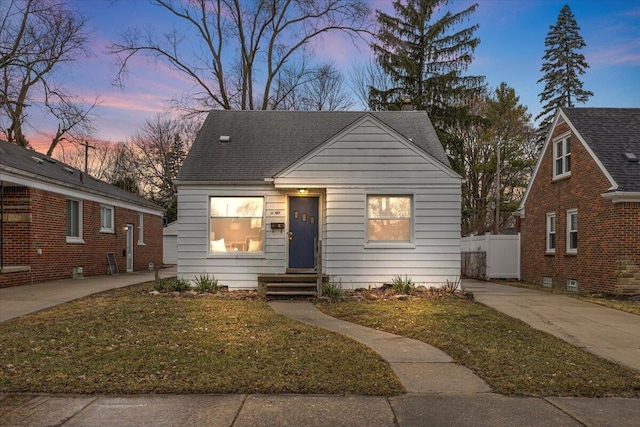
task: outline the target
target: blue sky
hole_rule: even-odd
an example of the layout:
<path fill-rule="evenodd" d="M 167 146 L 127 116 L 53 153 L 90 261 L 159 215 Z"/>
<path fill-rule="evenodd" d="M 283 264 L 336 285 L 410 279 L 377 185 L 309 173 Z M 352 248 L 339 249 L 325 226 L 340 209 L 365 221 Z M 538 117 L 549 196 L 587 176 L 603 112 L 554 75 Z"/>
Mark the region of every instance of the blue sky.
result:
<path fill-rule="evenodd" d="M 541 77 L 540 66 L 545 47 L 544 40 L 564 4 L 569 4 L 575 16 L 587 46 L 582 52 L 590 66 L 583 78 L 584 88 L 595 94 L 585 106 L 604 107 L 640 107 L 640 1 L 635 0 L 478 0 L 479 7 L 468 23 L 481 25 L 476 35 L 482 40 L 475 53 L 475 60 L 469 70 L 469 74 L 486 76 L 488 85 L 495 88 L 502 80 L 515 89 L 520 100 L 534 117 L 541 111 L 538 95 L 543 86 L 536 81 Z M 98 139 L 110 141 L 126 140 L 138 131 L 145 119 L 163 111 L 169 98 L 178 96 L 190 86 L 187 80 L 161 63 L 150 62 L 142 57 L 136 59 L 124 91 L 110 86 L 115 72 L 111 59 L 104 51 L 119 32 L 130 26 L 149 26 L 161 30 L 168 27 L 168 13 L 142 0 L 71 0 L 72 4 L 89 19 L 88 28 L 92 33 L 92 55 L 65 72 L 62 77 L 70 91 L 90 101 L 97 96 L 101 101 L 96 122 Z M 365 43 L 357 47 L 341 36 L 328 36 L 316 45 L 316 59 L 321 62 L 332 62 L 347 74 L 355 62 L 369 60 L 370 53 Z M 34 115 L 30 135 L 33 141 L 38 131 L 45 132 L 53 128 L 51 124 L 41 121 Z M 371 0 L 372 7 L 390 12 L 391 0 Z M 449 8 L 458 11 L 474 3 L 467 0 L 454 1 Z"/>

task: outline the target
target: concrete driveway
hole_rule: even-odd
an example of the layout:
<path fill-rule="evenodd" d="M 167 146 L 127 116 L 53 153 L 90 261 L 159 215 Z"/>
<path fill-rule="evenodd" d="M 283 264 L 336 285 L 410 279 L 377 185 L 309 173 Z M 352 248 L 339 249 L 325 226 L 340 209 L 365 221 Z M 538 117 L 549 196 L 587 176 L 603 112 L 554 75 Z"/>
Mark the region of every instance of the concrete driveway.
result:
<path fill-rule="evenodd" d="M 75 279 L 66 279 L 0 289 L 0 322 L 41 310 L 66 302 L 96 293 L 102 292 L 111 289 L 123 287 L 154 280 L 155 276 L 155 271 L 142 271 L 138 272 L 114 275 L 93 276 Z M 161 278 L 175 277 L 177 268 L 173 267 L 161 269 L 159 274 Z"/>
<path fill-rule="evenodd" d="M 473 292 L 476 300 L 481 303 L 525 322 L 535 328 L 549 333 L 591 353 L 640 371 L 640 316 L 586 302 L 567 296 L 487 282 L 465 279 L 462 283 L 465 289 Z"/>

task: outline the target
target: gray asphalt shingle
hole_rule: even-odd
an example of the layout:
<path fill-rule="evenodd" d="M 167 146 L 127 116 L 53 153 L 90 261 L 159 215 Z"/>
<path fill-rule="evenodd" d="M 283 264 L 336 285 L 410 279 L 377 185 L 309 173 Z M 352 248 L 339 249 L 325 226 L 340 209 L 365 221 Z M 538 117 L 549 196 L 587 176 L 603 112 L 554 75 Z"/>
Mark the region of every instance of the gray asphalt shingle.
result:
<path fill-rule="evenodd" d="M 617 191 L 634 192 L 640 192 L 640 163 L 629 162 L 624 158 L 625 153 L 633 153 L 640 159 L 640 108 L 563 108 L 562 110 L 573 125 L 598 158 L 603 165 L 619 186 Z"/>
<path fill-rule="evenodd" d="M 450 167 L 447 157 L 425 112 L 367 112 L 345 111 L 215 111 L 210 112 L 179 173 L 178 181 L 227 182 L 262 181 L 266 178 L 271 178 L 294 163 L 366 114 L 370 114 L 406 138 L 412 140 L 415 145 L 445 165 Z M 220 143 L 220 136 L 230 136 L 230 142 Z"/>
<path fill-rule="evenodd" d="M 10 172 L 8 168 L 14 169 L 57 182 L 68 187 L 72 187 L 81 191 L 88 191 L 98 193 L 108 197 L 124 201 L 157 210 L 163 210 L 162 208 L 143 198 L 108 183 L 98 180 L 79 170 L 35 151 L 29 150 L 11 143 L 0 140 L 0 169 Z"/>

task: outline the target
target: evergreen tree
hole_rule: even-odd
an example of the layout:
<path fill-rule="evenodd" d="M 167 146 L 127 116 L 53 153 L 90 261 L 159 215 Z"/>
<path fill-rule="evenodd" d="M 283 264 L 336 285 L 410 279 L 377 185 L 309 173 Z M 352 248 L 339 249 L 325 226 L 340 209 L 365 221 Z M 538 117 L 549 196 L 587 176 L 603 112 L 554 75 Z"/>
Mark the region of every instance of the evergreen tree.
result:
<path fill-rule="evenodd" d="M 416 109 L 427 111 L 451 159 L 455 169 L 461 169 L 461 142 L 451 137 L 448 128 L 461 120 L 466 120 L 468 114 L 467 101 L 478 93 L 484 84 L 484 77 L 463 75 L 473 59 L 473 53 L 480 40 L 474 36 L 478 24 L 461 29 L 456 28 L 471 16 L 478 6 L 474 4 L 462 11 L 455 13 L 443 10 L 451 0 L 394 0 L 395 17 L 377 10 L 377 19 L 380 26 L 376 41 L 372 45 L 376 60 L 395 83 L 394 87 L 387 89 L 371 88 L 369 101 L 371 110 L 390 110 L 399 109 L 405 99 L 411 100 Z"/>
<path fill-rule="evenodd" d="M 546 48 L 541 69 L 543 76 L 537 83 L 545 82 L 545 88 L 539 95 L 543 108 L 542 112 L 535 119 L 543 118 L 538 131 L 538 144 L 542 144 L 551 125 L 556 110 L 560 107 L 573 107 L 575 102 L 584 103 L 592 96 L 593 92 L 583 89 L 583 83 L 579 78 L 589 67 L 583 54 L 578 52 L 587 45 L 579 33 L 580 29 L 569 6 L 565 5 L 560 11 L 555 25 L 551 26 L 545 41 Z"/>

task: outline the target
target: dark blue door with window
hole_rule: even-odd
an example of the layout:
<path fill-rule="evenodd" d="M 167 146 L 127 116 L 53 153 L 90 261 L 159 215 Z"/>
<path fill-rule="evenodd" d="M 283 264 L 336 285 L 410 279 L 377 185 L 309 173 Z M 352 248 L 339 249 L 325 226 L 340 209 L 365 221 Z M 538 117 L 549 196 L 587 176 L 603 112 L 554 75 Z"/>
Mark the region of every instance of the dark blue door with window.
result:
<path fill-rule="evenodd" d="M 289 224 L 289 268 L 294 269 L 313 269 L 315 266 L 314 241 L 318 236 L 318 197 L 290 197 Z"/>

